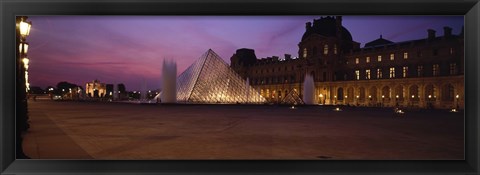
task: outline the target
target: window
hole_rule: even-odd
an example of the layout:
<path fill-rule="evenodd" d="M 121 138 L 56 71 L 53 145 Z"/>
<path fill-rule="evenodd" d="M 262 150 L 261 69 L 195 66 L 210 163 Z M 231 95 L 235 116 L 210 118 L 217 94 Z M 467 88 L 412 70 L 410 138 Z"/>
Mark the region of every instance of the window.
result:
<path fill-rule="evenodd" d="M 381 79 L 383 76 L 382 71 L 379 67 L 377 70 L 377 79 Z"/>
<path fill-rule="evenodd" d="M 432 69 L 433 73 L 433 76 L 438 76 L 439 74 L 439 65 L 438 64 L 434 64 Z"/>
<path fill-rule="evenodd" d="M 370 61 L 370 57 L 366 57 L 366 63 L 369 63 Z"/>
<path fill-rule="evenodd" d="M 382 60 L 382 56 L 380 55 L 379 54 L 377 58 L 378 62 L 381 62 Z"/>
<path fill-rule="evenodd" d="M 454 51 L 454 49 L 452 48 L 450 48 L 450 54 L 453 55 Z"/>
<path fill-rule="evenodd" d="M 450 66 L 450 75 L 454 75 L 457 74 L 456 65 L 456 63 L 451 63 Z"/>
<path fill-rule="evenodd" d="M 334 44 L 334 54 L 337 54 L 337 46 L 338 45 Z"/>
<path fill-rule="evenodd" d="M 327 55 L 328 53 L 328 46 L 326 43 L 324 46 L 324 55 Z"/>
<path fill-rule="evenodd" d="M 392 52 L 390 55 L 390 60 L 392 60 L 392 62 L 395 58 L 395 56 Z"/>
<path fill-rule="evenodd" d="M 303 51 L 303 58 L 306 58 L 307 56 L 307 48 L 304 48 Z"/>
<path fill-rule="evenodd" d="M 422 57 L 422 52 L 420 51 L 417 52 L 417 57 Z"/>
<path fill-rule="evenodd" d="M 370 69 L 367 69 L 366 72 L 366 77 L 367 81 L 369 79 L 371 79 L 370 73 Z"/>
<path fill-rule="evenodd" d="M 390 69 L 390 78 L 395 78 L 395 69 L 396 68 L 392 67 Z"/>
<path fill-rule="evenodd" d="M 360 75 L 360 71 L 358 70 L 356 70 L 355 73 L 356 80 L 359 80 Z"/>
<path fill-rule="evenodd" d="M 404 66 L 403 69 L 403 74 L 402 74 L 404 78 L 406 78 L 408 74 L 408 66 Z"/>
<path fill-rule="evenodd" d="M 408 59 L 408 52 L 404 52 L 403 57 L 404 59 Z"/>
<path fill-rule="evenodd" d="M 355 58 L 355 64 L 359 64 L 359 58 Z"/>
<path fill-rule="evenodd" d="M 419 65 L 418 67 L 417 65 L 417 75 L 418 77 L 422 77 L 423 75 L 424 70 L 423 69 L 423 65 Z"/>

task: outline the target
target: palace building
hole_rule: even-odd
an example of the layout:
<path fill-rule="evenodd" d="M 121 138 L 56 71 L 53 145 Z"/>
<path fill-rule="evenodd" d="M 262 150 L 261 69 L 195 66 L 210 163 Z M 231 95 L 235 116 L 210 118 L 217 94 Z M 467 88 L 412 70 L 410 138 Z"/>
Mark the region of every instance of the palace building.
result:
<path fill-rule="evenodd" d="M 303 81 L 306 74 L 313 76 L 315 84 L 315 102 L 319 104 L 390 107 L 397 106 L 419 108 L 464 108 L 464 39 L 463 30 L 457 35 L 452 33 L 452 28 L 444 26 L 443 35 L 438 36 L 434 30 L 428 28 L 425 38 L 399 42 L 393 42 L 381 36 L 373 41 L 366 43 L 364 47 L 360 47 L 360 43 L 354 41 L 348 29 L 342 26 L 342 16 L 332 17 L 328 16 L 306 23 L 306 29 L 298 45 L 298 58 L 287 54 L 282 58 L 276 56 L 258 59 L 253 49 L 241 48 L 231 58 L 231 67 L 243 78 L 248 79 L 251 85 L 270 103 L 282 103 L 287 95 L 293 90 L 301 97 L 303 93 Z"/>

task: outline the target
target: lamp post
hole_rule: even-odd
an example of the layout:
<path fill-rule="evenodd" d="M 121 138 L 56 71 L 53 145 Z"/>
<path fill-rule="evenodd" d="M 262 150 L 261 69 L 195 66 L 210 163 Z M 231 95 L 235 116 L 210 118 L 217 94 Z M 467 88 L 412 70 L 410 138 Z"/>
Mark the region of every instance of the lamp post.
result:
<path fill-rule="evenodd" d="M 395 106 L 398 107 L 399 107 L 399 102 L 398 104 L 399 96 L 400 95 L 396 95 L 395 98 Z"/>
<path fill-rule="evenodd" d="M 384 105 L 384 100 L 385 96 L 384 95 L 380 96 L 382 97 L 382 108 Z"/>
<path fill-rule="evenodd" d="M 458 111 L 459 105 L 458 106 L 459 101 L 459 95 L 458 94 L 454 97 L 456 97 L 456 107 Z"/>
<path fill-rule="evenodd" d="M 23 142 L 22 133 L 29 129 L 27 111 L 27 93 L 29 89 L 28 76 L 28 68 L 30 60 L 28 59 L 27 54 L 29 45 L 26 41 L 26 37 L 29 35 L 32 23 L 27 21 L 27 16 L 16 16 L 16 47 L 18 50 L 16 48 L 16 87 L 20 89 L 16 91 L 16 158 L 30 158 L 24 154 L 22 144 Z"/>
<path fill-rule="evenodd" d="M 369 97 L 369 106 L 373 105 L 372 104 L 372 96 L 371 95 L 367 96 Z"/>

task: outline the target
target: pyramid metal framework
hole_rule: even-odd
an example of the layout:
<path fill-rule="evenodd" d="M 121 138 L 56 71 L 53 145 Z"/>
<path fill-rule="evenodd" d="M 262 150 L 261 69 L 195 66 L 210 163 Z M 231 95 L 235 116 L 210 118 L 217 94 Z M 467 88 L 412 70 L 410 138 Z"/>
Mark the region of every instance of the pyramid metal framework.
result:
<path fill-rule="evenodd" d="M 297 104 L 297 105 L 301 104 L 305 104 L 303 100 L 302 100 L 297 92 L 293 90 L 292 90 L 283 98 L 281 103 L 284 104 Z"/>
<path fill-rule="evenodd" d="M 181 74 L 177 77 L 177 102 L 184 103 L 264 103 L 267 101 L 259 93 L 244 80 L 220 57 L 210 49 L 205 53 Z"/>

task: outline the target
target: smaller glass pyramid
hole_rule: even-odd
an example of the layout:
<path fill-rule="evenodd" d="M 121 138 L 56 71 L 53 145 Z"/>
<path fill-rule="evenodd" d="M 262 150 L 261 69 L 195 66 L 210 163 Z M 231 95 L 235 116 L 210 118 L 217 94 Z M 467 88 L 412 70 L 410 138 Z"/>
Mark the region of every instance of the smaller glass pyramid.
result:
<path fill-rule="evenodd" d="M 234 70 L 230 68 L 228 64 L 216 54 L 213 50 L 210 49 L 205 53 L 196 61 L 182 73 L 181 73 L 177 79 L 177 101 L 180 103 L 255 103 L 264 103 L 267 101 L 256 90 L 246 83 Z"/>
<path fill-rule="evenodd" d="M 302 100 L 297 92 L 293 90 L 292 90 L 282 99 L 281 103 L 284 104 L 295 104 L 297 105 L 304 104 L 304 101 Z"/>

